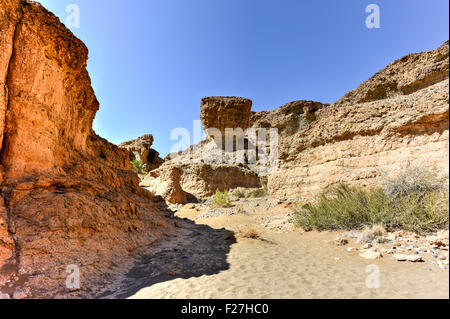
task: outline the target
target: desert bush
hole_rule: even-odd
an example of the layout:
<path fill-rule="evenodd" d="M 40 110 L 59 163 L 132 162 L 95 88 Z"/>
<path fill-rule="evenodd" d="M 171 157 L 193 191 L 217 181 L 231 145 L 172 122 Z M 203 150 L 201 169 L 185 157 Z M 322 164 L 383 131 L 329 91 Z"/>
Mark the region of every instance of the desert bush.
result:
<path fill-rule="evenodd" d="M 235 190 L 237 191 L 233 192 L 233 195 L 237 198 L 245 198 L 246 195 L 244 191 L 242 190 Z"/>
<path fill-rule="evenodd" d="M 446 178 L 438 178 L 437 175 L 425 169 L 412 168 L 406 170 L 397 176 L 393 178 L 386 173 L 381 173 L 381 180 L 385 193 L 392 198 L 401 198 L 413 193 L 420 196 L 424 196 L 428 193 L 436 191 L 442 191 L 446 189 Z"/>
<path fill-rule="evenodd" d="M 142 162 L 138 160 L 133 160 L 132 163 L 133 167 L 136 172 L 136 173 L 140 174 L 144 174 L 145 173 L 144 170 Z"/>
<path fill-rule="evenodd" d="M 389 181 L 381 187 L 368 189 L 367 190 L 342 184 L 317 196 L 313 202 L 294 207 L 294 218 L 296 225 L 307 231 L 314 229 L 321 230 L 363 229 L 365 226 L 382 225 L 387 229 L 403 229 L 418 232 L 427 232 L 448 227 L 449 216 L 448 201 L 448 189 L 431 174 L 423 173 L 407 177 L 407 173 Z"/>
<path fill-rule="evenodd" d="M 228 191 L 220 192 L 218 189 L 212 199 L 211 207 L 229 207 L 233 206 L 231 204 L 230 197 Z"/>
<path fill-rule="evenodd" d="M 257 198 L 264 197 L 267 193 L 267 191 L 263 188 L 259 188 L 261 189 L 258 189 L 251 191 L 247 194 L 247 198 Z"/>

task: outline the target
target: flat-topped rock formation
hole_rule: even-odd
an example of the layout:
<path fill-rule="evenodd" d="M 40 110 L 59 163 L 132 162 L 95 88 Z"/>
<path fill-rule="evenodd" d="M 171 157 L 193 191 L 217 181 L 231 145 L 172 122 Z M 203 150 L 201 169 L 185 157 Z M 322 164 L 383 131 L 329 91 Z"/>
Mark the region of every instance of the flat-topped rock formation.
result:
<path fill-rule="evenodd" d="M 256 141 L 246 139 L 247 144 L 243 150 L 224 151 L 210 139 L 193 146 L 177 155 L 152 175 L 148 176 L 142 185 L 154 190 L 162 177 L 174 175 L 161 172 L 167 170 L 192 171 L 196 174 L 180 173 L 180 188 L 195 196 L 209 195 L 217 189 L 221 190 L 234 187 L 257 187 L 257 175 L 262 176 L 268 175 L 268 188 L 271 195 L 278 198 L 295 198 L 310 197 L 338 183 L 366 186 L 378 184 L 381 174 L 393 174 L 412 167 L 420 167 L 448 174 L 449 155 L 448 128 L 449 104 L 448 95 L 449 45 L 447 41 L 436 50 L 408 55 L 392 63 L 355 89 L 346 94 L 335 103 L 327 104 L 314 101 L 294 101 L 272 111 L 251 112 L 252 101 L 244 98 L 214 97 L 202 99 L 201 117 L 204 129 L 215 128 L 223 134 L 226 128 L 275 128 L 278 133 L 277 162 L 276 170 L 267 170 L 267 163 L 248 163 L 248 146 Z M 223 179 L 224 165 L 228 167 L 228 173 L 240 177 Z M 267 148 L 261 154 L 269 155 L 270 134 L 267 135 Z M 223 165 L 219 168 L 214 161 L 216 155 Z M 239 156 L 246 159 L 243 164 L 235 160 Z M 249 170 L 256 175 L 251 178 L 244 170 Z M 232 183 L 220 182 L 233 179 Z"/>
<path fill-rule="evenodd" d="M 92 121 L 100 105 L 94 94 L 86 67 L 88 49 L 54 15 L 36 3 L 23 0 L 1 0 L 0 5 L 0 289 L 1 295 L 18 298 L 70 296 L 66 287 L 67 267 L 72 264 L 78 267 L 81 277 L 81 290 L 74 291 L 71 296 L 86 296 L 94 285 L 99 285 L 127 262 L 129 254 L 138 247 L 151 244 L 171 228 L 153 201 L 154 195 L 139 187 L 139 179 L 132 169 L 128 152 L 113 145 L 96 135 L 92 129 Z"/>
<path fill-rule="evenodd" d="M 219 142 L 224 146 L 225 139 L 227 135 L 227 129 L 233 130 L 236 129 L 240 129 L 244 132 L 249 126 L 249 122 L 251 114 L 252 101 L 249 99 L 238 97 L 204 97 L 201 102 L 201 111 L 200 116 L 204 129 L 208 136 Z M 214 135 L 217 131 L 221 133 L 222 140 L 218 139 Z M 238 137 L 242 137 L 243 135 L 236 131 Z"/>

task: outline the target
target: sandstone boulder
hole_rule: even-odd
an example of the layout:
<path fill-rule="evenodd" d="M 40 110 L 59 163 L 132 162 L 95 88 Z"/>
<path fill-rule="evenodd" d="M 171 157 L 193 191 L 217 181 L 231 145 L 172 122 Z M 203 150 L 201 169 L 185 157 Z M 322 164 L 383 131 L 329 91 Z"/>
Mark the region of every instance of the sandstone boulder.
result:
<path fill-rule="evenodd" d="M 80 297 L 93 296 L 108 276 L 122 268 L 131 251 L 155 241 L 171 228 L 154 202 L 154 195 L 139 187 L 139 179 L 132 169 L 128 152 L 113 145 L 95 134 L 92 129 L 92 122 L 99 105 L 92 88 L 86 65 L 89 50 L 55 16 L 37 3 L 23 0 L 1 0 L 0 5 L 0 227 L 0 294 L 24 297 Z M 75 265 L 80 271 L 80 291 L 70 291 L 66 286 L 68 265 Z"/>
<path fill-rule="evenodd" d="M 162 197 L 166 202 L 173 204 L 177 204 L 186 203 L 188 199 L 186 192 L 182 189 L 180 181 L 181 179 L 181 171 L 179 167 L 169 165 L 162 168 L 153 171 L 148 174 L 140 184 L 141 187 L 144 187 L 149 190 L 153 193 L 157 195 Z"/>

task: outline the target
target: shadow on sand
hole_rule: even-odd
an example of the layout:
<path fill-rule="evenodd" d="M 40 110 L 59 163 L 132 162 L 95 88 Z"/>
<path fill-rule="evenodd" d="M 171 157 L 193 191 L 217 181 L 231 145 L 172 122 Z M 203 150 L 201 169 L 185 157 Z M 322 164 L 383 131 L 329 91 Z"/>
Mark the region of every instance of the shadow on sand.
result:
<path fill-rule="evenodd" d="M 231 246 L 237 241 L 233 233 L 225 229 L 215 229 L 205 225 L 197 225 L 191 220 L 174 217 L 174 213 L 164 205 L 159 208 L 166 214 L 167 218 L 172 219 L 177 227 L 175 232 L 164 236 L 156 243 L 143 252 L 138 254 L 134 266 L 124 275 L 119 283 L 115 284 L 115 288 L 98 295 L 97 298 L 126 298 L 133 295 L 143 288 L 162 282 L 180 278 L 198 277 L 204 275 L 212 275 L 228 269 L 227 255 Z"/>

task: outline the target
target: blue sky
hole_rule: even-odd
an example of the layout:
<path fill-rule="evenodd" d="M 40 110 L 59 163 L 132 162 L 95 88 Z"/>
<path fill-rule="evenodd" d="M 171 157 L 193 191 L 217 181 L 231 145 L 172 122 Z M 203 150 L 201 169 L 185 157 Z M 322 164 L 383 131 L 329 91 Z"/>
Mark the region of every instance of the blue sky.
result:
<path fill-rule="evenodd" d="M 183 127 L 192 131 L 193 121 L 199 119 L 201 97 L 216 95 L 235 95 L 252 99 L 255 111 L 277 108 L 287 102 L 300 99 L 333 102 L 394 60 L 408 53 L 434 49 L 449 38 L 449 0 L 387 0 L 381 1 L 365 0 L 188 0 L 40 0 L 42 4 L 65 22 L 68 15 L 65 11 L 67 4 L 77 4 L 80 10 L 80 28 L 72 28 L 73 33 L 86 43 L 89 49 L 88 68 L 97 97 L 101 105 L 94 122 L 94 129 L 98 134 L 116 144 L 149 133 L 155 137 L 154 148 L 164 156 L 177 141 L 170 141 L 170 133 L 174 128 Z M 379 5 L 381 28 L 369 30 L 365 24 L 366 16 L 365 7 L 372 3 Z"/>

